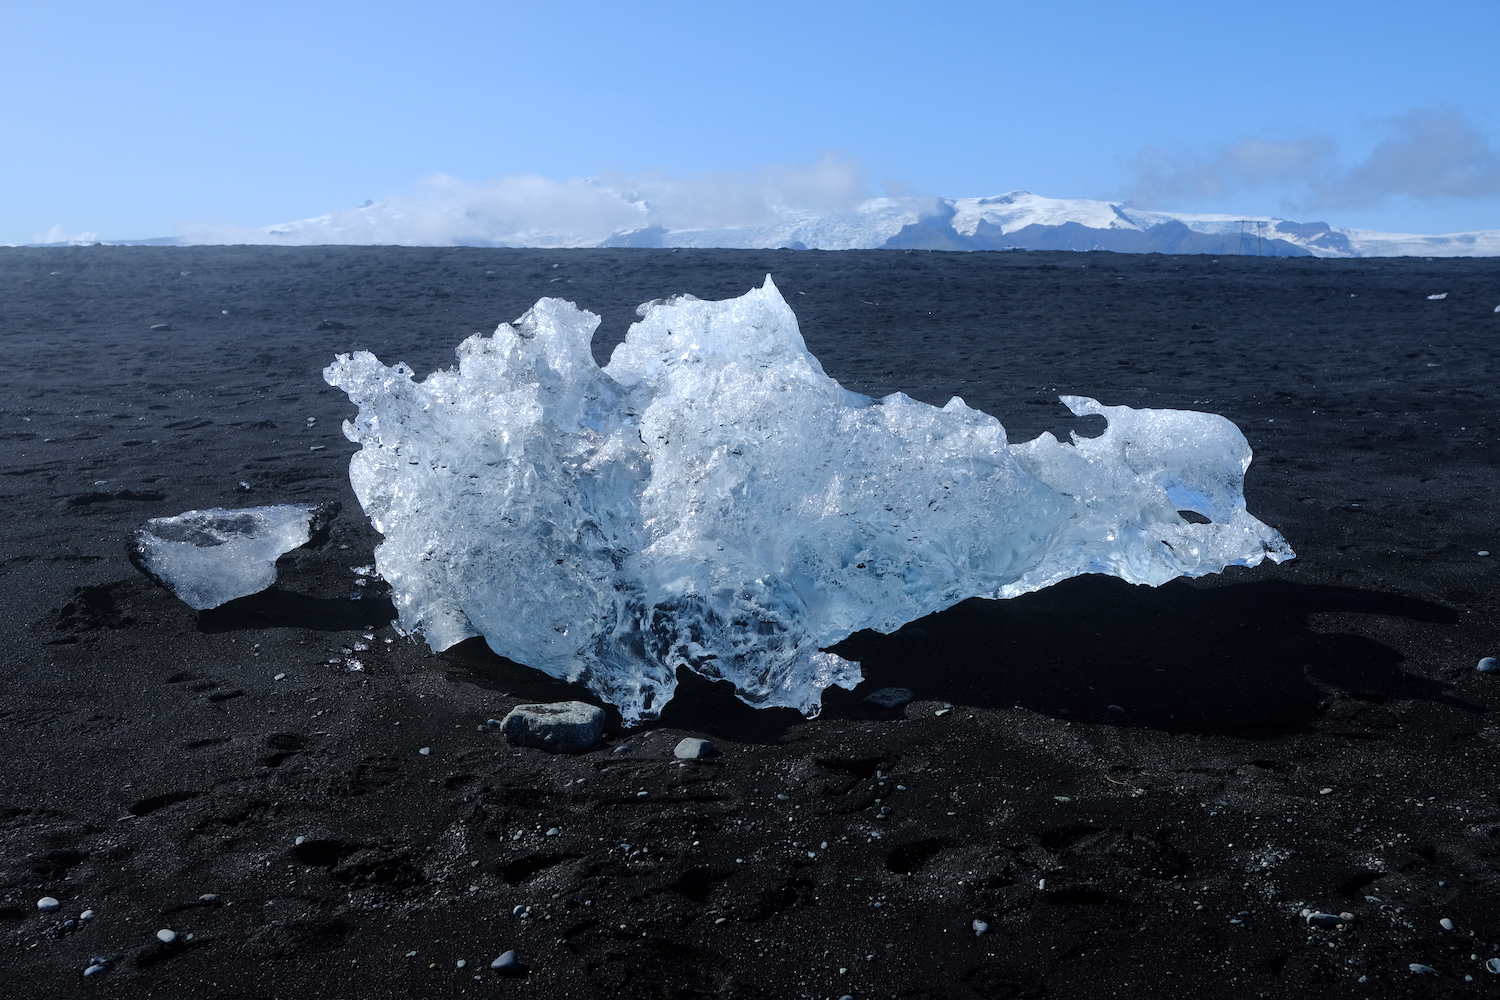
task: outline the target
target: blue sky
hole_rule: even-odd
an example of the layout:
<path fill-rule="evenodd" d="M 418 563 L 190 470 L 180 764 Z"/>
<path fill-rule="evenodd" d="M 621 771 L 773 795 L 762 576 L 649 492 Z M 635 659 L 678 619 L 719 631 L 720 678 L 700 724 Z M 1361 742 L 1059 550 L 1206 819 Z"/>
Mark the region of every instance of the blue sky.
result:
<path fill-rule="evenodd" d="M 1053 197 L 1113 198 L 1167 210 L 1273 214 L 1390 231 L 1445 232 L 1500 227 L 1500 2 L 1034 3 L 567 3 L 77 3 L 7 4 L 0 43 L 0 244 L 90 233 L 104 239 L 174 235 L 196 226 L 265 226 L 394 196 L 420 197 L 424 181 L 440 174 L 473 186 L 524 173 L 561 181 L 593 175 L 696 181 L 707 194 L 835 165 L 844 183 L 871 195 L 909 192 L 962 198 L 1022 189 Z"/>

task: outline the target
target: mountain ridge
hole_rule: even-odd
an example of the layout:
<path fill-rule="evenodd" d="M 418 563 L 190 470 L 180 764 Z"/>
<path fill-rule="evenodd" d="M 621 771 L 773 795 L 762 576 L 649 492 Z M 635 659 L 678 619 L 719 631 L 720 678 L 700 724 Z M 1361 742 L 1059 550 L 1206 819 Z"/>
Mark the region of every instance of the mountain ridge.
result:
<path fill-rule="evenodd" d="M 1135 253 L 1214 254 L 1343 258 L 1379 256 L 1500 256 L 1500 229 L 1437 235 L 1388 233 L 1278 217 L 1180 213 L 1136 209 L 1123 202 L 1083 199 L 1053 199 L 1020 190 L 983 198 L 888 197 L 869 199 L 837 212 L 767 207 L 758 220 L 715 227 L 667 226 L 649 200 L 590 180 L 589 196 L 607 203 L 610 211 L 596 220 L 524 218 L 546 210 L 433 201 L 386 201 L 263 228 L 141 240 L 99 241 L 113 245 L 324 244 L 562 248 L 569 247 L 617 247 L 773 249 L 1074 250 L 1100 250 Z M 622 218 L 640 222 L 639 226 L 620 225 Z"/>

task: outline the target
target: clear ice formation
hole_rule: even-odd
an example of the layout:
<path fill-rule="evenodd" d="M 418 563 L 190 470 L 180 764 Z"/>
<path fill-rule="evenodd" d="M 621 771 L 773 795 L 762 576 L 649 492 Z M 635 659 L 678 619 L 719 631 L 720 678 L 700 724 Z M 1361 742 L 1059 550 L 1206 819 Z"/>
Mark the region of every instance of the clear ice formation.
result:
<path fill-rule="evenodd" d="M 497 654 L 586 687 L 618 707 L 628 724 L 656 715 L 673 694 L 678 666 L 733 683 L 739 697 L 754 706 L 791 706 L 813 716 L 828 685 L 853 688 L 861 679 L 859 664 L 820 650 L 863 628 L 885 632 L 970 597 L 1010 598 L 1083 573 L 1102 573 L 1149 585 L 1294 556 L 1279 533 L 1247 514 L 1242 485 L 1252 452 L 1235 424 L 1213 413 L 1106 406 L 1085 397 L 1060 397 L 1075 414 L 1103 414 L 1109 425 L 1101 436 L 1062 443 L 1050 434 L 1012 446 L 1000 421 L 953 398 L 941 409 L 897 393 L 877 400 L 843 389 L 807 350 L 792 311 L 768 277 L 763 287 L 722 303 L 684 296 L 648 303 L 603 370 L 589 352 L 598 317 L 560 299 L 543 298 L 518 321 L 461 343 L 456 367 L 417 381 L 404 363 L 387 368 L 368 352 L 339 356 L 324 375 L 360 408 L 344 434 L 361 447 L 350 462 L 352 488 L 384 541 L 376 550 L 377 571 L 391 585 L 402 632 L 422 635 L 435 651 L 480 634 Z M 1196 511 L 1211 523 L 1188 523 L 1178 511 Z"/>
<path fill-rule="evenodd" d="M 265 589 L 276 581 L 276 560 L 282 555 L 309 542 L 336 512 L 336 505 L 295 504 L 232 509 L 190 510 L 174 517 L 154 518 L 135 534 L 130 551 L 131 562 L 164 585 L 193 609 L 206 610 Z"/>

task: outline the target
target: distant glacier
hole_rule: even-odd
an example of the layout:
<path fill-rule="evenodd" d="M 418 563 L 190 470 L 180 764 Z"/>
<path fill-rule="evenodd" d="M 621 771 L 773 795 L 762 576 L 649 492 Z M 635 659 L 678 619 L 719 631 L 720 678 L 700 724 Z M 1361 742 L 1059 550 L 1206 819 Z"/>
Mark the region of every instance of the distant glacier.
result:
<path fill-rule="evenodd" d="M 502 201 L 482 198 L 394 199 L 257 229 L 221 229 L 174 237 L 114 243 L 161 245 L 373 245 L 568 248 L 597 247 L 791 249 L 825 250 L 876 249 L 971 251 L 1018 250 L 1099 250 L 1135 253 L 1349 257 L 1424 256 L 1500 256 L 1500 230 L 1433 235 L 1387 233 L 1272 217 L 1146 211 L 1111 201 L 1049 198 L 1022 191 L 981 198 L 884 197 L 865 200 L 839 211 L 809 211 L 768 205 L 747 223 L 700 228 L 658 221 L 664 213 L 642 194 L 587 180 L 550 185 L 547 198 Z"/>
<path fill-rule="evenodd" d="M 1443 235 L 1390 234 L 1266 216 L 1253 217 L 1144 211 L 1114 202 L 1080 199 L 1055 199 L 1018 191 L 994 197 L 959 199 L 871 199 L 849 215 L 787 214 L 767 225 L 717 230 L 669 230 L 659 226 L 611 235 L 600 246 L 777 248 L 810 249 L 1040 250 L 1107 251 L 1141 253 L 1343 257 L 1394 256 L 1500 256 L 1500 230 Z"/>

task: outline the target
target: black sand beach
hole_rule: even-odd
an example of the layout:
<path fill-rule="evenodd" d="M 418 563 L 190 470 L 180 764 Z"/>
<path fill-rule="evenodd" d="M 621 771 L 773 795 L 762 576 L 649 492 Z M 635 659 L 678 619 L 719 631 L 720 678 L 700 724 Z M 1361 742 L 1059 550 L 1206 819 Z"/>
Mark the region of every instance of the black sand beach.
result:
<path fill-rule="evenodd" d="M 96 247 L 0 250 L 0 498 L 4 499 L 0 639 L 0 992 L 9 997 L 532 997 L 795 998 L 1489 996 L 1500 986 L 1484 962 L 1500 956 L 1500 676 L 1476 673 L 1477 659 L 1500 654 L 1500 499 L 1497 495 L 1500 259 L 1317 259 L 1042 253 Z M 888 636 L 856 634 L 836 649 L 864 662 L 865 685 L 827 694 L 820 718 L 750 709 L 708 682 L 687 679 L 660 719 L 574 758 L 515 748 L 475 726 L 524 702 L 590 698 L 468 642 L 439 656 L 394 635 L 389 598 L 353 582 L 377 542 L 347 484 L 349 400 L 320 379 L 334 353 L 364 348 L 425 373 L 450 363 L 455 344 L 556 294 L 604 316 L 595 354 L 604 360 L 644 300 L 686 291 L 708 299 L 739 295 L 770 273 L 798 314 L 808 346 L 847 388 L 942 403 L 953 393 L 1000 418 L 1015 441 L 1078 424 L 1054 397 L 1220 412 L 1240 425 L 1257 453 L 1246 482 L 1250 512 L 1284 533 L 1299 559 L 1151 589 L 1086 577 L 1010 602 L 971 601 Z M 197 508 L 307 501 L 343 503 L 327 543 L 285 556 L 273 590 L 198 614 L 131 569 L 125 542 L 146 519 Z M 713 739 L 722 756 L 682 765 L 671 750 L 685 734 Z M 903 710 L 878 710 L 862 697 L 891 684 L 917 693 Z M 514 948 L 523 974 L 501 977 L 489 963 Z M 1310 926 L 1303 909 L 1354 916 L 1338 926 Z"/>

